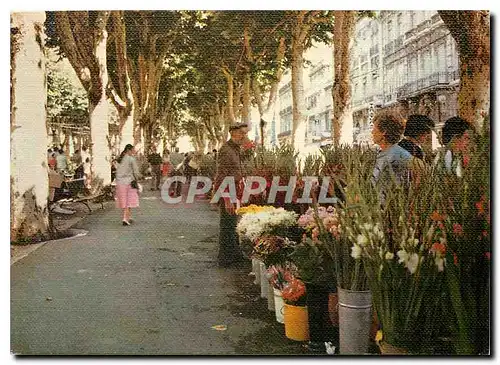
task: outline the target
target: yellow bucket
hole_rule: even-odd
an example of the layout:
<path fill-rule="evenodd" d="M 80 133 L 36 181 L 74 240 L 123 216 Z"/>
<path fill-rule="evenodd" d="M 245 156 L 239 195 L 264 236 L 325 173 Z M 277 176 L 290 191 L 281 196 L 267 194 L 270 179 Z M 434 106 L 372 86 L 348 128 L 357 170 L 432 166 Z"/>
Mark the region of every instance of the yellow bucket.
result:
<path fill-rule="evenodd" d="M 285 303 L 284 308 L 284 319 L 285 333 L 287 338 L 297 341 L 305 341 L 309 340 L 309 336 L 308 315 L 307 306 L 296 306 L 290 305 Z"/>

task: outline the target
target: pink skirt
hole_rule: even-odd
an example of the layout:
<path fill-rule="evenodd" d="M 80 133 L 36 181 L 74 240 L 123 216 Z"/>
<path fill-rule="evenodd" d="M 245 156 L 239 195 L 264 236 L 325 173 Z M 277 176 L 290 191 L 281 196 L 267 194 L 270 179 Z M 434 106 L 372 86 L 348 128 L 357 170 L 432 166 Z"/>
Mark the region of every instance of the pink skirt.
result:
<path fill-rule="evenodd" d="M 138 189 L 134 189 L 128 184 L 116 184 L 116 199 L 117 207 L 121 209 L 128 208 L 134 208 L 139 207 L 139 200 Z"/>

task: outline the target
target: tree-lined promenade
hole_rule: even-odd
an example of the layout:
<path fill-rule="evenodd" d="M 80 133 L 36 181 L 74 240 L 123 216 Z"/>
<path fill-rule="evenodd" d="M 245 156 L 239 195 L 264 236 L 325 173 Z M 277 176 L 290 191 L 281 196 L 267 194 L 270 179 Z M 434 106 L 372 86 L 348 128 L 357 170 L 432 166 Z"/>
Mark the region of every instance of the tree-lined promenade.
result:
<path fill-rule="evenodd" d="M 348 141 L 342 139 L 342 126 L 352 118 L 349 78 L 349 44 L 354 40 L 353 27 L 359 18 L 376 16 L 375 12 L 363 11 L 70 11 L 62 12 L 11 13 L 11 242 L 26 242 L 49 238 L 52 234 L 48 208 L 48 184 L 46 154 L 48 134 L 46 104 L 54 106 L 54 78 L 45 75 L 52 70 L 47 61 L 49 49 L 70 61 L 85 93 L 87 101 L 70 104 L 64 112 L 77 108 L 86 109 L 90 125 L 91 172 L 94 189 L 98 190 L 110 183 L 111 150 L 129 143 L 142 145 L 146 151 L 161 138 L 171 146 L 183 132 L 190 136 L 197 150 L 217 148 L 227 139 L 229 126 L 237 120 L 258 127 L 260 143 L 265 144 L 266 127 L 272 118 L 279 83 L 285 69 L 291 69 L 293 123 L 291 140 L 298 151 L 304 146 L 306 111 L 302 73 L 305 52 L 315 41 L 330 44 L 334 55 L 332 136 L 335 144 Z M 460 59 L 459 115 L 471 123 L 477 123 L 482 113 L 489 111 L 489 13 L 481 11 L 439 11 L 441 16 L 458 44 Z M 117 147 L 110 143 L 108 119 L 109 108 L 115 108 L 118 118 Z M 251 106 L 257 106 L 261 121 L 250 119 Z"/>

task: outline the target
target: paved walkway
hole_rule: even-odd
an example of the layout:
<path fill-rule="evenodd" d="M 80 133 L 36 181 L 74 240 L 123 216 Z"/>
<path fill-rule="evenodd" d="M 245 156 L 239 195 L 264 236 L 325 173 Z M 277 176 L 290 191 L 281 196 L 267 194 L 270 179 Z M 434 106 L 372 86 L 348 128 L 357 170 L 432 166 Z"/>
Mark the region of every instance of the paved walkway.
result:
<path fill-rule="evenodd" d="M 105 209 L 96 211 L 75 226 L 90 232 L 86 236 L 49 242 L 11 266 L 11 351 L 16 354 L 52 355 L 153 355 L 190 354 L 194 355 L 269 354 L 304 354 L 302 344 L 285 339 L 283 326 L 274 320 L 274 313 L 267 311 L 267 303 L 259 297 L 259 289 L 248 275 L 250 267 L 238 269 L 220 269 L 216 266 L 218 213 L 212 210 L 207 202 L 197 202 L 192 205 L 168 205 L 161 200 L 158 192 L 146 191 L 141 198 L 141 206 L 135 214 L 136 221 L 129 227 L 122 227 L 119 212 L 110 201 Z M 220 331 L 212 329 L 216 325 L 226 325 L 228 330 Z"/>

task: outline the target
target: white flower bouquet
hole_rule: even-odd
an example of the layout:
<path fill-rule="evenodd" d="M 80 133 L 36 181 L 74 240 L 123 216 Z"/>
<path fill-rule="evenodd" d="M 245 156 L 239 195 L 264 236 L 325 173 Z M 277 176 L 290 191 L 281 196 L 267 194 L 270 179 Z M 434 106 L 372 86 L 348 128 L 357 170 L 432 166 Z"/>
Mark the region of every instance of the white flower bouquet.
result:
<path fill-rule="evenodd" d="M 284 263 L 288 254 L 300 235 L 297 224 L 298 214 L 281 208 L 277 208 L 266 206 L 265 209 L 252 208 L 243 213 L 237 226 L 237 231 L 240 237 L 240 241 L 245 247 L 245 251 L 251 256 L 260 259 L 267 265 Z"/>
<path fill-rule="evenodd" d="M 260 237 L 265 234 L 272 235 L 287 236 L 287 230 L 297 226 L 297 222 L 298 214 L 294 212 L 288 211 L 282 208 L 274 208 L 263 211 L 259 211 L 255 213 L 247 213 L 242 216 L 237 226 L 237 231 L 239 235 L 254 242 Z"/>

